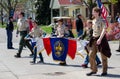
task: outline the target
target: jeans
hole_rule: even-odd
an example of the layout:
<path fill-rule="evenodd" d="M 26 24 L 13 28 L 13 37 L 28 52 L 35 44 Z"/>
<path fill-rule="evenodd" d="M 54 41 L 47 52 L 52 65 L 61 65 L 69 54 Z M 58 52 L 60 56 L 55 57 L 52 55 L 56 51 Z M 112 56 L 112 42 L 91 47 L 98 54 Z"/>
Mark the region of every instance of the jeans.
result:
<path fill-rule="evenodd" d="M 7 30 L 7 48 L 12 48 L 12 44 L 13 46 L 12 41 L 12 31 L 7 29 L 6 32 Z"/>
<path fill-rule="evenodd" d="M 83 30 L 79 30 L 78 35 L 78 37 L 82 35 L 83 34 Z"/>
<path fill-rule="evenodd" d="M 89 61 L 89 56 L 87 55 L 85 59 L 84 64 L 88 65 Z M 101 62 L 98 56 L 96 54 L 96 63 L 101 63 Z"/>
<path fill-rule="evenodd" d="M 37 54 L 37 48 L 35 43 L 31 45 L 34 46 L 33 51 L 34 51 L 33 60 L 34 64 L 36 62 Z M 40 51 L 39 56 L 40 59 L 43 63 L 43 57 Z"/>

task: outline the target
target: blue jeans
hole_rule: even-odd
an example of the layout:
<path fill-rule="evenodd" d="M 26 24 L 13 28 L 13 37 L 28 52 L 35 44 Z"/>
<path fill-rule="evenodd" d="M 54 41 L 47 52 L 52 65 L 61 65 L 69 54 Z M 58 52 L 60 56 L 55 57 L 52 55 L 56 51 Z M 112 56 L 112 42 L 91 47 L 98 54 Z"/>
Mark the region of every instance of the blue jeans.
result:
<path fill-rule="evenodd" d="M 12 48 L 12 44 L 13 46 L 12 42 L 12 38 L 13 34 L 12 36 L 12 31 L 7 29 L 6 31 L 7 33 L 7 48 Z"/>
<path fill-rule="evenodd" d="M 33 52 L 34 50 L 33 61 L 35 64 L 37 56 L 37 51 L 36 42 L 34 42 L 33 44 L 32 42 Z M 39 56 L 40 59 L 43 63 L 43 57 L 40 51 Z"/>
<path fill-rule="evenodd" d="M 78 35 L 78 37 L 82 35 L 83 34 L 83 30 L 79 30 Z"/>
<path fill-rule="evenodd" d="M 87 55 L 85 59 L 84 64 L 87 64 L 88 66 L 89 60 L 89 56 Z M 101 62 L 98 56 L 96 54 L 96 63 L 101 63 Z"/>

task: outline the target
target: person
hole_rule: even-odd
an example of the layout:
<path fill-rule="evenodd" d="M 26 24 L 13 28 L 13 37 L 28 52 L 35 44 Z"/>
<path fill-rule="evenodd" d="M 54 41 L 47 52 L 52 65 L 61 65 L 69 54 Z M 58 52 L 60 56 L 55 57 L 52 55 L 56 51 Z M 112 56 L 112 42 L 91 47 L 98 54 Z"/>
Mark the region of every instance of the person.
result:
<path fill-rule="evenodd" d="M 29 38 L 27 37 L 32 37 L 32 40 L 30 41 L 34 40 L 32 43 L 32 45 L 34 53 L 33 57 L 33 61 L 29 62 L 32 63 L 36 63 L 37 51 L 37 45 L 36 47 L 37 40 L 41 38 L 43 33 L 43 31 L 38 27 L 37 22 L 38 21 L 35 21 L 32 23 L 33 27 L 31 31 L 30 33 L 29 31 L 29 33 L 26 38 L 25 36 L 25 39 Z M 39 53 L 39 57 L 40 59 L 39 63 L 43 63 L 44 61 L 43 62 L 43 57 L 40 51 Z"/>
<path fill-rule="evenodd" d="M 119 25 L 119 30 L 120 28 L 120 13 L 118 19 L 119 20 L 117 20 L 119 24 L 118 27 Z M 115 51 L 120 52 L 120 38 L 119 41 L 119 46 L 117 50 Z"/>
<path fill-rule="evenodd" d="M 120 14 L 118 12 L 115 17 L 115 22 L 118 22 L 118 19 Z"/>
<path fill-rule="evenodd" d="M 10 49 L 14 49 L 13 46 L 12 40 L 13 34 L 12 33 L 14 29 L 13 21 L 13 17 L 9 17 L 9 23 L 8 21 L 6 29 L 7 35 L 7 48 Z"/>
<path fill-rule="evenodd" d="M 85 27 L 83 35 L 79 37 L 79 41 L 81 39 L 85 39 L 85 37 L 88 42 L 92 36 L 93 31 L 92 26 L 92 21 L 91 20 L 87 20 L 86 26 L 87 25 L 86 27 Z M 87 55 L 83 64 L 81 65 L 83 68 L 87 68 L 88 67 L 89 59 L 89 54 L 88 56 L 89 53 L 87 48 L 87 44 L 85 47 L 86 52 L 87 50 Z M 97 65 L 101 64 L 101 62 L 98 56 L 96 54 L 96 59 Z"/>
<path fill-rule="evenodd" d="M 111 51 L 107 40 L 105 36 L 106 31 L 106 27 L 105 22 L 101 17 L 101 9 L 97 8 L 99 7 L 94 7 L 92 11 L 92 15 L 94 16 L 93 22 L 92 20 L 93 24 L 92 26 L 93 32 L 91 40 L 90 38 L 89 47 L 90 47 L 89 50 L 90 48 L 89 53 L 89 57 L 91 72 L 90 72 L 85 75 L 90 76 L 97 73 L 98 69 L 97 71 L 97 66 L 95 60 L 97 52 L 97 48 L 99 50 L 101 55 L 102 63 L 103 68 L 101 76 L 106 76 L 107 74 L 108 62 L 107 57 L 109 57 L 110 59 L 111 55 Z"/>
<path fill-rule="evenodd" d="M 63 22 L 63 20 L 64 19 L 60 18 L 58 20 L 58 25 L 56 31 L 56 33 L 54 33 L 58 36 L 56 37 L 62 37 L 60 38 L 64 37 L 65 33 L 65 27 L 66 27 Z M 62 61 L 58 64 L 62 65 L 66 65 L 66 61 Z"/>
<path fill-rule="evenodd" d="M 21 56 L 22 51 L 24 46 L 26 46 L 30 49 L 31 53 L 30 56 L 34 55 L 33 54 L 32 46 L 30 45 L 29 41 L 27 41 L 24 39 L 28 32 L 27 33 L 28 28 L 27 24 L 24 18 L 24 13 L 22 11 L 19 15 L 19 18 L 17 23 L 18 29 L 17 30 L 16 37 L 18 37 L 18 33 L 20 32 L 20 39 L 18 52 L 15 56 L 16 58 L 20 58 Z"/>
<path fill-rule="evenodd" d="M 31 31 L 33 27 L 32 22 L 32 18 L 30 17 L 28 17 L 28 19 L 29 31 Z"/>
<path fill-rule="evenodd" d="M 76 24 L 76 28 L 78 37 L 83 34 L 83 23 L 81 17 L 83 16 L 81 14 L 77 14 Z"/>

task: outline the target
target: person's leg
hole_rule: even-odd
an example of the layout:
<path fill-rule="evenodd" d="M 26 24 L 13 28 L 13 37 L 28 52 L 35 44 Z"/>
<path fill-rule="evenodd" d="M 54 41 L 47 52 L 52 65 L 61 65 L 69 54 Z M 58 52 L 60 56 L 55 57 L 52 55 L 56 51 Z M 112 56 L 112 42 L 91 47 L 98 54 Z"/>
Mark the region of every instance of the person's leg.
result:
<path fill-rule="evenodd" d="M 21 57 L 21 52 L 22 54 L 23 47 L 25 44 L 25 40 L 24 39 L 25 35 L 21 32 L 20 33 L 20 39 L 18 52 L 15 56 L 16 57 Z"/>
<path fill-rule="evenodd" d="M 10 41 L 9 39 L 10 44 L 10 48 L 14 48 L 12 46 L 12 31 L 8 32 L 10 33 L 9 35 Z"/>
<path fill-rule="evenodd" d="M 30 56 L 32 56 L 34 53 L 32 47 L 29 42 L 30 41 L 25 41 L 26 46 L 28 47 L 31 52 Z"/>
<path fill-rule="evenodd" d="M 97 65 L 101 64 L 101 62 L 97 54 L 96 55 L 96 61 Z"/>
<path fill-rule="evenodd" d="M 37 47 L 34 47 L 34 51 L 33 49 L 34 53 L 33 58 L 33 63 L 37 62 L 36 61 L 37 53 Z"/>
<path fill-rule="evenodd" d="M 119 42 L 119 46 L 117 50 L 115 51 L 120 52 L 120 39 Z"/>
<path fill-rule="evenodd" d="M 102 62 L 103 70 L 101 76 L 103 76 L 107 75 L 108 62 L 107 57 L 103 54 L 101 53 Z"/>
<path fill-rule="evenodd" d="M 81 65 L 82 67 L 87 68 L 89 66 L 87 66 L 89 62 L 89 55 L 87 55 L 85 59 L 84 64 Z"/>
<path fill-rule="evenodd" d="M 96 74 L 97 72 L 97 66 L 95 60 L 97 51 L 96 42 L 97 41 L 94 41 L 91 48 L 89 52 L 89 55 L 90 67 L 92 71 L 89 73 L 87 73 L 87 76 L 89 76 L 93 74 Z"/>
<path fill-rule="evenodd" d="M 9 50 L 10 46 L 10 35 L 9 30 L 6 30 L 7 34 L 7 47 Z"/>
<path fill-rule="evenodd" d="M 41 53 L 41 51 L 39 54 L 40 62 L 44 62 L 43 57 Z"/>

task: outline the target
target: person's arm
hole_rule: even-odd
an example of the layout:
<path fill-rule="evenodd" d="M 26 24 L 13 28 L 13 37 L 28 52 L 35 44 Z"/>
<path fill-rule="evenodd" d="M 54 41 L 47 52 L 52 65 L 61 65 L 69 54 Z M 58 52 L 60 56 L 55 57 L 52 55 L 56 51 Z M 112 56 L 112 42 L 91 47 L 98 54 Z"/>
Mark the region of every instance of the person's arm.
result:
<path fill-rule="evenodd" d="M 101 44 L 101 42 L 103 38 L 106 33 L 106 26 L 104 26 L 100 35 L 99 39 L 97 41 L 97 45 Z"/>

